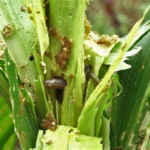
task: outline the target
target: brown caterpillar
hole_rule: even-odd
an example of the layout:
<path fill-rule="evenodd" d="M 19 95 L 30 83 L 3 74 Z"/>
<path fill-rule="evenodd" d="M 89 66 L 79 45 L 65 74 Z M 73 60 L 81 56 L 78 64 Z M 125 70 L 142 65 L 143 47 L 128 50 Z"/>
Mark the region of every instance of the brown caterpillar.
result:
<path fill-rule="evenodd" d="M 45 86 L 46 87 L 52 89 L 63 89 L 67 84 L 67 82 L 65 80 L 61 79 L 55 79 L 57 78 L 50 80 L 44 80 L 43 82 Z"/>
<path fill-rule="evenodd" d="M 96 74 L 94 73 L 90 73 L 90 75 L 93 81 L 98 85 L 100 82 L 100 81 Z"/>

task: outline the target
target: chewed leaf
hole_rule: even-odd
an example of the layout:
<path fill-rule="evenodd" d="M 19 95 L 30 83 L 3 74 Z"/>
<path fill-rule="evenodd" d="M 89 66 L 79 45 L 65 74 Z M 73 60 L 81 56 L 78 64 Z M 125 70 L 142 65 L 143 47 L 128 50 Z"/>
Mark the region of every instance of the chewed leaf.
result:
<path fill-rule="evenodd" d="M 115 71 L 125 70 L 131 68 L 131 65 L 129 65 L 125 63 L 122 61 L 118 66 Z"/>
<path fill-rule="evenodd" d="M 131 68 L 131 65 L 126 64 L 124 61 L 129 59 L 126 57 L 132 56 L 137 53 L 142 49 L 141 47 L 137 47 L 137 48 L 130 51 L 126 52 L 122 60 L 118 66 L 115 71 L 124 70 Z M 110 53 L 108 57 L 106 59 L 105 57 L 104 64 L 109 65 L 113 63 L 113 62 L 116 58 L 118 54 L 119 53 Z"/>
<path fill-rule="evenodd" d="M 47 49 L 49 45 L 49 41 L 48 34 L 45 21 L 44 16 L 43 10 L 42 8 L 41 1 L 39 0 L 35 0 L 33 1 L 34 3 L 35 16 L 37 27 L 39 40 L 41 51 L 41 55 L 43 60 L 43 55 Z"/>
<path fill-rule="evenodd" d="M 125 53 L 125 57 L 131 56 L 137 53 L 141 50 L 143 49 L 141 47 L 137 47 L 137 48 L 129 51 Z"/>
<path fill-rule="evenodd" d="M 118 37 L 116 35 L 113 36 L 116 36 L 116 37 L 114 37 L 116 41 L 111 43 L 110 42 L 108 47 L 108 43 L 107 45 L 108 41 L 111 40 L 111 37 L 107 36 L 109 35 L 101 35 L 104 37 L 99 37 L 99 35 L 96 39 L 95 34 L 91 33 L 90 32 L 91 37 L 89 37 L 89 39 L 84 41 L 84 46 L 85 50 L 90 49 L 88 50 L 94 51 L 97 55 L 105 57 L 107 57 L 112 49 L 115 45 L 115 44 L 119 42 L 120 40 L 116 38 Z M 104 38 L 102 42 L 105 44 L 103 44 L 97 43 L 100 41 L 97 41 L 102 39 L 100 38 Z M 107 41 L 104 41 L 106 40 L 107 38 Z M 110 38 L 109 40 L 108 37 Z"/>
<path fill-rule="evenodd" d="M 97 150 L 102 150 L 101 138 L 97 138 L 83 135 L 79 134 L 77 129 L 67 126 L 60 125 L 62 126 L 58 126 L 58 128 L 56 131 L 46 130 L 46 132 L 43 136 L 42 132 L 44 132 L 40 130 L 39 133 L 36 145 L 36 149 L 38 150 L 42 149 L 43 150 L 51 149 L 54 150 L 58 149 L 59 150 L 79 150 L 83 149 L 90 150 L 92 149 Z"/>

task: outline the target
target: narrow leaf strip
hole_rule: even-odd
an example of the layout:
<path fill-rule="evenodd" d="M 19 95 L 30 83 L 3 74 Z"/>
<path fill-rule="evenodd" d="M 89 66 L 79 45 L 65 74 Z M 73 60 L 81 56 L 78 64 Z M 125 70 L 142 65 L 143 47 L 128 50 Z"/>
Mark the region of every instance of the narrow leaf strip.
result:
<path fill-rule="evenodd" d="M 46 116 L 46 115 L 49 111 L 49 109 L 47 101 L 45 92 L 44 87 L 42 82 L 43 82 L 41 77 L 40 75 L 39 79 L 34 81 L 35 88 L 35 92 L 36 100 L 35 102 L 36 106 L 35 106 L 38 116 L 39 114 L 40 120 L 41 120 L 47 117 Z"/>
<path fill-rule="evenodd" d="M 101 125 L 101 118 L 105 104 L 106 104 L 109 94 L 108 91 L 104 96 L 100 102 L 97 114 L 96 113 L 95 124 L 95 136 L 98 137 Z"/>
<path fill-rule="evenodd" d="M 11 103 L 9 97 L 10 97 L 9 92 L 9 84 L 8 80 L 5 75 L 3 71 L 1 69 L 0 71 L 0 92 L 4 98 L 4 99 L 8 105 L 10 109 L 12 108 Z"/>
<path fill-rule="evenodd" d="M 37 29 L 38 31 L 39 43 L 40 41 L 41 55 L 43 61 L 43 56 L 49 45 L 49 41 L 48 34 L 45 21 L 44 16 L 43 10 L 42 8 L 41 1 L 39 0 L 33 0 L 34 4 L 35 17 L 36 21 Z"/>
<path fill-rule="evenodd" d="M 101 127 L 99 136 L 103 138 L 103 150 L 110 150 L 110 144 L 109 140 L 110 132 L 110 120 L 107 118 L 103 116 L 102 117 L 102 126 Z"/>
<path fill-rule="evenodd" d="M 5 101 L 3 97 L 1 97 L 0 100 L 0 148 L 3 149 L 4 149 L 4 146 L 8 144 L 9 140 L 9 138 L 13 135 L 14 131 L 13 119 L 10 116 L 11 112 Z M 16 140 L 16 137 L 14 137 L 14 140 Z M 12 140 L 13 142 L 13 139 Z"/>

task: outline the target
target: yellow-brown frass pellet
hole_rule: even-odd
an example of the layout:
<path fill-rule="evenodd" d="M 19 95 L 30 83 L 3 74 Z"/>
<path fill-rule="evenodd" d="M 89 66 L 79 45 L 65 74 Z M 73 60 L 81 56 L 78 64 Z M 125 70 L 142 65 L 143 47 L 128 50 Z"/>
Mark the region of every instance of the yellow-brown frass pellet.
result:
<path fill-rule="evenodd" d="M 73 74 L 70 74 L 69 78 L 72 79 L 73 79 Z"/>
<path fill-rule="evenodd" d="M 44 119 L 42 125 L 44 129 L 49 129 L 53 131 L 55 131 L 57 128 L 56 119 L 53 118 L 52 113 L 47 113 L 46 115 L 47 119 Z"/>
<path fill-rule="evenodd" d="M 41 11 L 36 11 L 37 14 L 41 13 L 39 12 Z"/>
<path fill-rule="evenodd" d="M 24 6 L 22 6 L 20 10 L 24 12 L 26 12 L 26 7 Z"/>
<path fill-rule="evenodd" d="M 49 51 L 46 51 L 45 54 L 47 56 L 51 55 L 50 54 Z"/>
<path fill-rule="evenodd" d="M 64 59 L 61 63 L 62 65 L 66 65 L 66 61 Z"/>
<path fill-rule="evenodd" d="M 50 140 L 45 143 L 48 145 L 50 145 L 52 142 L 52 140 Z"/>
<path fill-rule="evenodd" d="M 73 44 L 73 41 L 71 39 L 69 40 L 66 39 L 66 37 L 64 37 L 53 28 L 51 27 L 49 28 L 50 34 L 51 36 L 55 36 L 61 43 L 63 46 L 59 53 L 55 55 L 56 62 L 56 66 L 59 67 L 61 67 L 64 72 L 66 69 L 67 60 L 70 58 L 70 53 L 71 55 L 70 51 Z"/>
<path fill-rule="evenodd" d="M 68 50 L 65 46 L 62 50 L 66 52 L 68 52 Z"/>
<path fill-rule="evenodd" d="M 30 20 L 33 20 L 33 16 L 30 16 Z"/>
<path fill-rule="evenodd" d="M 11 35 L 14 30 L 14 29 L 10 23 L 6 24 L 8 25 L 4 25 L 3 32 L 2 31 L 3 35 L 3 36 L 8 37 Z"/>
<path fill-rule="evenodd" d="M 62 52 L 62 56 L 65 60 L 67 57 L 67 53 L 66 52 Z"/>
<path fill-rule="evenodd" d="M 29 14 L 32 13 L 31 9 L 29 8 L 31 7 L 27 7 L 27 10 Z"/>

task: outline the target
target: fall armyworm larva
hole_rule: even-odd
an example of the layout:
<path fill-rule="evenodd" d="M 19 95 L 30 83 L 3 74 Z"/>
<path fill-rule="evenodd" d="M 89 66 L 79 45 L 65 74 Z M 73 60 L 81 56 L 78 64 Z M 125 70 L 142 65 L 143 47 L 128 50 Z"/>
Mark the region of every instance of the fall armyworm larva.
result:
<path fill-rule="evenodd" d="M 85 74 L 89 73 L 93 68 L 92 65 L 87 65 L 89 66 L 86 66 L 84 70 Z"/>
<path fill-rule="evenodd" d="M 65 80 L 61 79 L 55 79 L 57 78 L 49 80 L 44 80 L 43 82 L 45 86 L 46 87 L 52 89 L 63 89 L 67 84 L 67 82 Z"/>
<path fill-rule="evenodd" d="M 100 81 L 96 74 L 94 73 L 90 73 L 90 76 L 94 82 L 98 85 L 100 82 Z"/>

